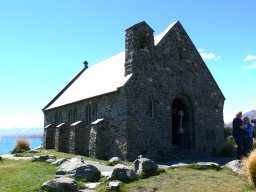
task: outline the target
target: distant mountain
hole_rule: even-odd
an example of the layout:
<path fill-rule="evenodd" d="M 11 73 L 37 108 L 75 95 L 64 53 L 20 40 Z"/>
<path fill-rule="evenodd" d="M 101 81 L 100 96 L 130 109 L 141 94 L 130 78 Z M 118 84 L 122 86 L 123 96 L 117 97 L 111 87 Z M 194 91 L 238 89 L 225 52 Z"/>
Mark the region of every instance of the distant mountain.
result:
<path fill-rule="evenodd" d="M 245 117 L 249 117 L 250 121 L 252 119 L 256 119 L 256 110 L 253 110 L 243 113 L 242 119 Z M 228 127 L 232 127 L 232 122 L 230 122 L 225 125 Z"/>
<path fill-rule="evenodd" d="M 243 114 L 243 118 L 247 116 L 248 118 L 249 116 L 250 120 L 252 119 L 256 119 L 256 110 L 252 110 Z"/>
<path fill-rule="evenodd" d="M 0 137 L 43 137 L 43 128 L 0 128 Z"/>

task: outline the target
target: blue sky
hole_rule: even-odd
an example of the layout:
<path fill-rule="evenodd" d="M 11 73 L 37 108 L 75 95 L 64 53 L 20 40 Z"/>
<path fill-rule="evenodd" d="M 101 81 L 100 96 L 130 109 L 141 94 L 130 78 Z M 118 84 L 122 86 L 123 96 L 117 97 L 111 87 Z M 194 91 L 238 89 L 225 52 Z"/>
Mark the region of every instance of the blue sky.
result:
<path fill-rule="evenodd" d="M 179 20 L 185 29 L 204 59 L 208 67 L 226 98 L 224 109 L 224 118 L 225 122 L 231 121 L 238 110 L 245 112 L 256 108 L 256 90 L 255 86 L 256 78 L 256 30 L 255 23 L 256 13 L 255 9 L 256 5 L 256 0 L 166 0 L 126 0 L 96 0 L 92 1 L 80 0 L 71 1 L 63 0 L 23 0 L 0 0 L 0 111 L 0 127 L 43 127 L 43 114 L 41 110 L 83 67 L 83 61 L 87 60 L 90 66 L 119 52 L 124 50 L 124 41 L 125 29 L 141 21 L 146 21 L 154 30 L 156 35 L 160 33 L 174 21 Z"/>

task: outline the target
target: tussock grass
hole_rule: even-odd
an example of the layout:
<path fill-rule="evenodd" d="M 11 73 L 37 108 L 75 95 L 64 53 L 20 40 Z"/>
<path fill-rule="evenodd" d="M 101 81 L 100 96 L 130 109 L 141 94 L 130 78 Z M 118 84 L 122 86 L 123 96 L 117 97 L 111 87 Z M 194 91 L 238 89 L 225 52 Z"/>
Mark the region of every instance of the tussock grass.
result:
<path fill-rule="evenodd" d="M 30 145 L 28 141 L 24 139 L 18 139 L 17 138 L 15 147 L 12 152 L 13 153 L 18 153 L 30 150 Z"/>
<path fill-rule="evenodd" d="M 243 159 L 242 162 L 243 167 L 246 174 L 251 184 L 254 184 L 252 185 L 256 186 L 256 149 L 254 149 L 249 155 L 248 157 Z"/>

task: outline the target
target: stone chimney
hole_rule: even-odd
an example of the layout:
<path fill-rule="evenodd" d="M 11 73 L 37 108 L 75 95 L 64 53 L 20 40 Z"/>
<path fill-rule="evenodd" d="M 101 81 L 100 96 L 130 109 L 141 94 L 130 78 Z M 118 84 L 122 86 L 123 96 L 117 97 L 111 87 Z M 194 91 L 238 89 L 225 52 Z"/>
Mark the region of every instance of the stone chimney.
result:
<path fill-rule="evenodd" d="M 135 73 L 140 70 L 140 59 L 144 53 L 149 53 L 154 47 L 154 39 L 153 32 L 154 32 L 150 26 L 144 21 L 142 22 L 134 25 L 126 30 L 125 41 L 125 76 L 126 76 L 132 73 Z"/>

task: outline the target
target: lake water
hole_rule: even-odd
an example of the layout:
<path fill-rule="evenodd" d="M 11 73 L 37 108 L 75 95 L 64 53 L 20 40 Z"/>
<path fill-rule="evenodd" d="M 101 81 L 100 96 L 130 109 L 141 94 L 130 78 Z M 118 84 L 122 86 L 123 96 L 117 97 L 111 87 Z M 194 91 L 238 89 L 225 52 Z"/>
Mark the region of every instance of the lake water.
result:
<path fill-rule="evenodd" d="M 16 142 L 16 138 L 8 137 L 3 137 L 1 138 L 0 136 L 0 154 L 6 154 L 13 150 L 15 146 Z M 32 149 L 34 149 L 38 147 L 43 145 L 43 143 L 42 138 L 21 138 L 27 140 L 29 142 L 31 150 Z"/>

